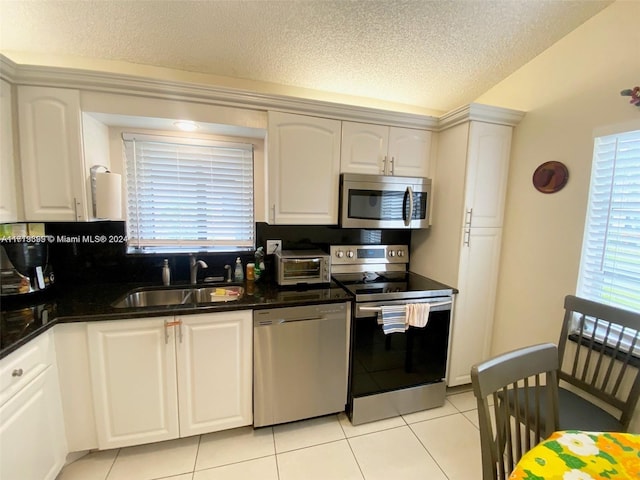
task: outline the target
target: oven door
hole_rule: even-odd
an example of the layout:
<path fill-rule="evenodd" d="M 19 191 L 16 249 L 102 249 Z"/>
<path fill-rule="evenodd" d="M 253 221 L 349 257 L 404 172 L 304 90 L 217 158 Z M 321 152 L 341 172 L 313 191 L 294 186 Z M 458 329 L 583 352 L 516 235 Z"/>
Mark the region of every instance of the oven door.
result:
<path fill-rule="evenodd" d="M 343 174 L 340 202 L 340 223 L 342 227 L 349 228 L 429 228 L 429 208 L 431 183 L 429 179 L 405 177 L 392 177 Z"/>
<path fill-rule="evenodd" d="M 451 316 L 452 297 L 438 297 L 420 300 L 410 300 L 387 302 L 368 302 L 356 304 L 353 336 L 350 381 L 350 396 L 354 398 L 423 385 L 442 381 L 445 375 Z M 409 327 L 406 332 L 385 334 L 378 320 L 378 311 L 381 305 L 396 305 L 404 303 L 418 303 L 424 301 L 434 305 L 430 310 L 429 320 L 424 328 Z"/>

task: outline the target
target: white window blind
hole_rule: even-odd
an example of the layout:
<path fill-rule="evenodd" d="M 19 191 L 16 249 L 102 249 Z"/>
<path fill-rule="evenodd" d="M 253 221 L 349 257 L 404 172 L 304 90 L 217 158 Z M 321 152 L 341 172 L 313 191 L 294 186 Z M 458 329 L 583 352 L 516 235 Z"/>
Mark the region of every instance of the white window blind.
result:
<path fill-rule="evenodd" d="M 640 312 L 640 130 L 620 134 L 598 137 L 595 141 L 589 200 L 583 244 L 578 290 L 579 296 L 602 303 Z"/>
<path fill-rule="evenodd" d="M 130 251 L 171 251 L 194 250 L 226 251 L 242 249 L 253 249 L 255 232 L 253 196 L 253 145 L 138 134 L 123 134 L 126 159 L 127 201 L 127 230 Z"/>

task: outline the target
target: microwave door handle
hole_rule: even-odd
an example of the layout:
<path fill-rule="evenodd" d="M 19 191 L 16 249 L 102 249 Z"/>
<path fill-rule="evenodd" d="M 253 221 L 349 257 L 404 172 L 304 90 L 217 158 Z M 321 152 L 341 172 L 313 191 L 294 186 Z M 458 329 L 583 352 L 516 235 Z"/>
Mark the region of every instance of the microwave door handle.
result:
<path fill-rule="evenodd" d="M 412 220 L 413 214 L 413 207 L 414 199 L 413 190 L 411 186 L 408 186 L 405 193 L 405 200 L 408 195 L 409 205 L 409 212 L 408 216 L 404 218 L 404 222 L 405 226 L 410 226 Z M 404 210 L 403 213 L 404 215 Z"/>

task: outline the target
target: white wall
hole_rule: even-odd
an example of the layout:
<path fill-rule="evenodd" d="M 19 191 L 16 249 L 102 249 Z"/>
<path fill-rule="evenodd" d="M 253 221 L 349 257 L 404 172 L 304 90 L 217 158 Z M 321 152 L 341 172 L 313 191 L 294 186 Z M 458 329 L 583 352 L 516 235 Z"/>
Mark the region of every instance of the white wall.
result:
<path fill-rule="evenodd" d="M 522 122 L 516 127 L 513 140 L 492 350 L 495 354 L 525 345 L 546 341 L 557 341 L 563 313 L 563 299 L 566 294 L 574 294 L 576 289 L 590 177 L 594 133 L 603 127 L 623 124 L 628 128 L 640 128 L 640 109 L 628 103 L 629 97 L 620 97 L 620 90 L 640 85 L 640 26 L 640 2 L 618 1 L 607 8 L 475 101 L 528 112 Z M 530 180 L 537 165 L 550 160 L 562 161 L 569 169 L 568 185 L 558 193 L 545 195 L 535 190 Z M 636 417 L 635 430 L 639 431 L 640 419 Z"/>

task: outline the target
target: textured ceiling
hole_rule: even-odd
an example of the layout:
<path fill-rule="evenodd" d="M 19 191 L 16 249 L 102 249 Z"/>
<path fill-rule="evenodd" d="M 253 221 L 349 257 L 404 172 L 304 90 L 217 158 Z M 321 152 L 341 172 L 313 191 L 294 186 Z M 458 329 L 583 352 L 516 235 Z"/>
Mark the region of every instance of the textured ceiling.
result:
<path fill-rule="evenodd" d="M 0 0 L 0 51 L 70 55 L 150 65 L 356 96 L 444 111 L 469 103 L 611 3 L 607 0 L 454 0 L 356 0 L 250 1 L 134 0 L 130 1 Z"/>

